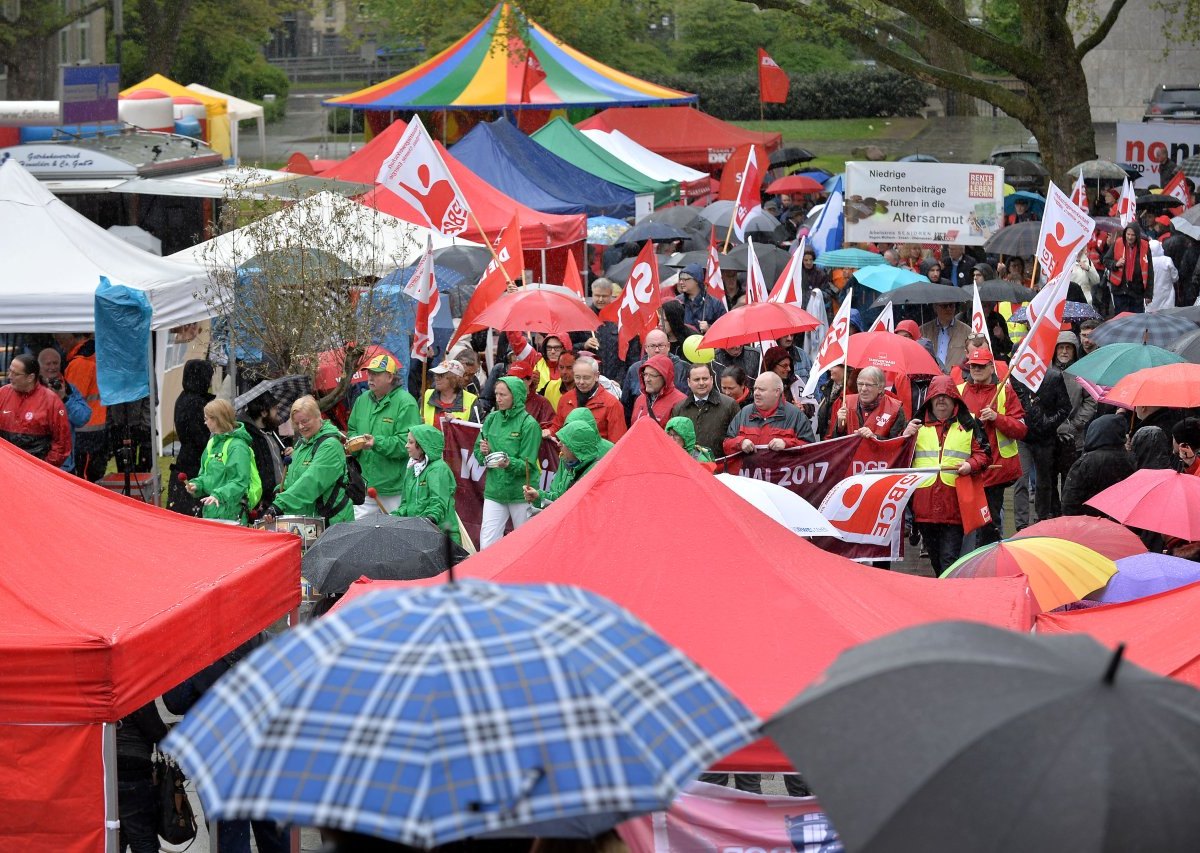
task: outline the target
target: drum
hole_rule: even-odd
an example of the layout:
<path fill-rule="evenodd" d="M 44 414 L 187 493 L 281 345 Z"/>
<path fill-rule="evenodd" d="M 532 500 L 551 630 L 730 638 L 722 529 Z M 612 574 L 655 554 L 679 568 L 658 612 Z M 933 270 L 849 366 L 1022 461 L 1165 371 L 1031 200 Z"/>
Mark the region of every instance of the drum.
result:
<path fill-rule="evenodd" d="M 255 522 L 255 528 L 278 532 L 291 533 L 300 537 L 302 545 L 302 552 L 306 552 L 325 531 L 325 521 L 318 517 L 312 517 L 293 515 L 285 515 Z"/>

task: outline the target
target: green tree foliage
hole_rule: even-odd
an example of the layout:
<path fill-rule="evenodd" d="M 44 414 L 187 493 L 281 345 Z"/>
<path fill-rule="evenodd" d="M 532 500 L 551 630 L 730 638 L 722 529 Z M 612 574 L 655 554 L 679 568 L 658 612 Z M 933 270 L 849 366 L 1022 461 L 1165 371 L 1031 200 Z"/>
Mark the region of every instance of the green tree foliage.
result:
<path fill-rule="evenodd" d="M 53 75 L 44 75 L 48 55 L 53 56 L 53 41 L 59 30 L 107 6 L 109 0 L 96 0 L 79 3 L 77 8 L 68 11 L 60 0 L 22 0 L 22 2 L 0 4 L 0 64 L 7 73 L 7 97 L 12 100 L 41 100 L 55 97 Z"/>

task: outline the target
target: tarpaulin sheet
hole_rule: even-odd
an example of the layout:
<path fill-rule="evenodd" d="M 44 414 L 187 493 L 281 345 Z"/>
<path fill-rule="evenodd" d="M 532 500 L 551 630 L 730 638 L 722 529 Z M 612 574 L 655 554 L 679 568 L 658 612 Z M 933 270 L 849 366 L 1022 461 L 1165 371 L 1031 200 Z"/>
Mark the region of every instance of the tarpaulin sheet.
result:
<path fill-rule="evenodd" d="M 862 566 L 814 546 L 755 509 L 692 460 L 650 419 L 636 423 L 602 460 L 558 500 L 518 530 L 458 566 L 457 574 L 505 582 L 554 582 L 581 585 L 628 608 L 711 673 L 762 718 L 768 718 L 816 678 L 847 648 L 902 628 L 934 621 L 964 619 L 1027 632 L 1033 620 L 1024 578 L 975 579 L 961 582 L 936 580 Z M 720 763 L 722 767 L 771 772 L 791 767 L 774 745 L 764 739 Z"/>
<path fill-rule="evenodd" d="M 107 406 L 136 401 L 149 396 L 150 358 L 149 354 L 152 310 L 149 300 L 143 291 L 112 284 L 107 277 L 101 276 L 95 299 L 96 341 L 96 373 L 102 403 Z"/>

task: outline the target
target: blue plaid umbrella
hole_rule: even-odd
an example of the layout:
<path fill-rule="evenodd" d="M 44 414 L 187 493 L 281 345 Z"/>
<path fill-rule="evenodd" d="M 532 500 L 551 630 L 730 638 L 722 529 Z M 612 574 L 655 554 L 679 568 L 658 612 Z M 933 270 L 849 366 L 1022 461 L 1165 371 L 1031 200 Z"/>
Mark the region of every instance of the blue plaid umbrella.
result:
<path fill-rule="evenodd" d="M 1082 303 L 1069 301 L 1064 304 L 1063 321 L 1080 321 L 1090 319 L 1098 319 L 1102 316 L 1087 303 Z M 1010 317 L 1012 322 L 1023 323 L 1028 323 L 1028 306 L 1023 306 Z"/>
<path fill-rule="evenodd" d="M 422 590 L 373 592 L 260 648 L 213 687 L 162 744 L 194 778 L 209 819 L 256 818 L 344 829 L 424 848 L 481 835 L 577 837 L 595 834 L 633 816 L 665 808 L 680 787 L 713 761 L 756 739 L 758 722 L 746 708 L 693 662 L 616 604 L 578 588 L 553 585 L 501 586 L 473 580 Z"/>
<path fill-rule="evenodd" d="M 1116 343 L 1146 343 L 1156 346 L 1166 348 L 1182 337 L 1197 330 L 1197 324 L 1178 314 L 1168 314 L 1161 312 L 1116 317 L 1105 322 L 1092 331 L 1090 338 L 1100 346 Z"/>

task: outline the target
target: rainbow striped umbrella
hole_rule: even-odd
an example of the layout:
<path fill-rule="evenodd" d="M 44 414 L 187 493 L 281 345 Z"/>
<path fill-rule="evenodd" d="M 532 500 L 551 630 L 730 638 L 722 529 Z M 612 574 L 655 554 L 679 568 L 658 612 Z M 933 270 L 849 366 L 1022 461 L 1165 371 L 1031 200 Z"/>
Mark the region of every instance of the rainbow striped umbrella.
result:
<path fill-rule="evenodd" d="M 324 101 L 324 105 L 379 110 L 466 109 L 592 107 L 695 103 L 698 96 L 650 83 L 606 66 L 560 41 L 534 21 L 525 17 L 525 44 L 515 35 L 522 30 L 523 13 L 514 5 L 502 3 L 460 40 L 420 65 L 376 85 Z"/>
<path fill-rule="evenodd" d="M 1031 537 L 1023 539 L 1010 539 L 980 547 L 962 556 L 942 574 L 942 578 L 975 578 L 1025 575 L 1037 605 L 1043 611 L 1049 611 L 1062 605 L 1080 600 L 1086 595 L 1105 586 L 1117 569 L 1114 561 L 1078 543 L 1052 537 Z"/>

